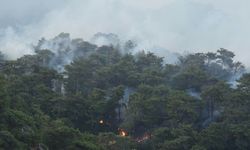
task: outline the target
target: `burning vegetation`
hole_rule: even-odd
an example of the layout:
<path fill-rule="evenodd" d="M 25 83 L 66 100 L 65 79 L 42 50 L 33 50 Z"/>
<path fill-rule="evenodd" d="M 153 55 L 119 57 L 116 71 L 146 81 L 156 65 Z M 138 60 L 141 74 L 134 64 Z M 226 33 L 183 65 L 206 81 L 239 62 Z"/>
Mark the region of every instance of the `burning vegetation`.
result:
<path fill-rule="evenodd" d="M 209 150 L 218 149 L 250 149 L 250 117 L 250 105 L 249 101 L 250 95 L 250 74 L 244 74 L 244 66 L 240 63 L 235 61 L 233 52 L 223 49 L 210 53 L 198 53 L 182 56 L 176 64 L 166 64 L 163 58 L 152 53 L 142 51 L 135 54 L 127 47 L 126 52 L 121 50 L 120 46 L 100 46 L 78 39 L 71 40 L 68 34 L 62 34 L 51 40 L 40 41 L 33 55 L 27 55 L 15 60 L 9 61 L 0 55 L 0 128 L 0 148 L 5 149 L 31 149 L 41 146 L 45 149 L 65 149 L 118 150 L 122 149 L 129 150 L 134 149 L 143 150 L 176 149 L 186 150 L 193 149 L 205 149 Z M 237 85 L 232 88 L 230 79 L 237 76 Z M 53 47 L 55 50 L 48 49 Z"/>
<path fill-rule="evenodd" d="M 102 125 L 104 124 L 104 120 L 99 120 L 99 124 Z"/>
<path fill-rule="evenodd" d="M 124 129 L 118 128 L 118 132 L 121 137 L 125 137 L 128 136 L 128 132 Z"/>

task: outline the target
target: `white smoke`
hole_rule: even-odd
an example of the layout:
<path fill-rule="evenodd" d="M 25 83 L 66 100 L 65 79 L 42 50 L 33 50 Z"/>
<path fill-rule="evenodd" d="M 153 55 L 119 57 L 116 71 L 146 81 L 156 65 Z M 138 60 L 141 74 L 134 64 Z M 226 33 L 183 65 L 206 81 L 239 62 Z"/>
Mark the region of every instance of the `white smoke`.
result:
<path fill-rule="evenodd" d="M 243 61 L 243 63 L 249 63 L 248 53 L 249 44 L 248 40 L 250 37 L 249 19 L 250 15 L 250 1 L 246 0 L 235 1 L 235 0 L 173 0 L 59 0 L 50 1 L 48 0 L 26 0 L 26 1 L 12 0 L 6 1 L 0 0 L 0 50 L 7 54 L 11 58 L 15 58 L 32 52 L 31 43 L 35 43 L 42 37 L 49 39 L 62 32 L 71 33 L 72 38 L 81 37 L 88 41 L 94 34 L 99 32 L 116 34 L 124 40 L 132 39 L 139 42 L 139 45 L 145 49 L 149 49 L 156 46 L 162 47 L 175 52 L 189 51 L 193 52 L 198 51 L 214 51 L 221 47 L 226 48 L 235 52 L 238 60 Z M 157 52 L 161 55 L 166 52 Z"/>
<path fill-rule="evenodd" d="M 14 59 L 21 56 L 25 54 L 29 54 L 33 53 L 30 39 L 24 35 L 20 36 L 18 34 L 12 27 L 9 27 L 4 30 L 0 30 L 0 51 L 1 51 L 5 54 L 8 59 Z"/>

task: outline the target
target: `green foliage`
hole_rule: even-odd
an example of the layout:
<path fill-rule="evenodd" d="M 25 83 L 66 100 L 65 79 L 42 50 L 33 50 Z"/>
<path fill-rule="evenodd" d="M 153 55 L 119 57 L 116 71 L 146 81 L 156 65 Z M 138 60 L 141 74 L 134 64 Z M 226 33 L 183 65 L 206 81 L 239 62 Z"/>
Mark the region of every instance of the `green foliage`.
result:
<path fill-rule="evenodd" d="M 10 132 L 6 131 L 0 131 L 0 148 L 3 149 L 14 149 L 12 150 L 19 149 L 24 149 L 24 147 L 22 146 L 25 146 L 16 139 L 15 138 Z"/>
<path fill-rule="evenodd" d="M 179 150 L 183 150 L 187 149 L 188 150 L 195 144 L 196 140 L 197 133 L 191 126 L 187 125 L 183 125 L 178 128 L 160 128 L 156 129 L 153 133 L 152 144 L 153 142 L 153 149 L 168 149 Z"/>
<path fill-rule="evenodd" d="M 223 149 L 227 150 L 242 149 L 250 149 L 250 109 L 250 74 L 244 74 L 238 81 L 237 87 L 231 88 L 227 81 L 235 75 L 239 75 L 245 69 L 242 64 L 233 60 L 235 54 L 225 49 L 220 49 L 216 52 L 190 54 L 180 57 L 178 64 L 164 64 L 163 58 L 149 52 L 139 52 L 134 55 L 127 53 L 123 53 L 115 46 L 97 46 L 79 39 L 70 40 L 69 34 L 63 33 L 50 41 L 42 39 L 35 48 L 35 55 L 26 55 L 16 60 L 11 61 L 7 60 L 0 53 L 0 149 L 37 149 L 116 150 L 129 150 L 133 149 L 144 150 L 163 150 L 167 149 L 176 150 L 206 150 Z M 54 53 L 49 50 L 41 49 L 44 42 L 59 46 L 60 50 Z M 66 39 L 75 46 L 75 51 L 71 53 L 69 47 L 63 47 L 64 43 L 57 43 L 61 38 Z M 130 50 L 136 46 L 131 41 L 126 43 L 125 52 Z M 65 63 L 64 57 L 69 57 L 74 60 L 69 64 Z M 55 71 L 58 67 L 66 64 L 64 70 Z M 127 136 L 123 136 L 121 131 L 125 132 Z"/>

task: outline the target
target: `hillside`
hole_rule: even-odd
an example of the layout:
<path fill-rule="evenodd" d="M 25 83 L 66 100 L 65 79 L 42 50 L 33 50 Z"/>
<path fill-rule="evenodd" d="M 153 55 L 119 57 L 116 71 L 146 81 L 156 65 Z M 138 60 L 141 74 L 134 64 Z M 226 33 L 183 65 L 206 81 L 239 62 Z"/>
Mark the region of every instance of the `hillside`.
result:
<path fill-rule="evenodd" d="M 192 53 L 180 56 L 176 63 L 170 64 L 162 57 L 150 52 L 136 49 L 136 43 L 130 41 L 120 42 L 114 34 L 97 34 L 92 43 L 79 39 L 71 39 L 68 33 L 63 33 L 50 40 L 42 39 L 34 47 L 34 54 L 24 56 L 15 60 L 8 60 L 5 55 L 1 54 L 0 63 L 0 148 L 10 150 L 14 149 L 51 150 L 71 149 L 96 150 L 163 150 L 167 149 L 174 150 L 223 150 L 250 149 L 250 74 L 246 73 L 244 65 L 234 60 L 234 53 L 226 49 L 222 48 L 215 52 L 199 53 Z M 113 40 L 107 44 L 103 39 L 98 41 L 98 36 Z M 96 45 L 95 41 L 100 42 L 107 45 Z"/>

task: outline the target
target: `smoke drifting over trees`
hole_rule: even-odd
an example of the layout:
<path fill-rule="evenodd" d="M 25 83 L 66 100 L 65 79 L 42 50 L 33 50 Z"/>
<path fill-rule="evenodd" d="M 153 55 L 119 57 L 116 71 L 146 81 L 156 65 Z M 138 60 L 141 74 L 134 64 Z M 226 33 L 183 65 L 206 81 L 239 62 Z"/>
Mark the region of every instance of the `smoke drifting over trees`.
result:
<path fill-rule="evenodd" d="M 14 0 L 0 2 L 0 50 L 0 149 L 12 150 L 19 149 L 45 150 L 49 149 L 58 150 L 64 149 L 89 150 L 215 150 L 250 150 L 250 75 L 246 70 L 250 63 L 248 58 L 249 20 L 249 1 L 244 0 L 240 2 L 224 0 L 219 1 L 211 0 L 204 1 L 196 0 L 79 0 L 56 0 L 52 1 L 44 0 L 18 2 Z"/>
<path fill-rule="evenodd" d="M 25 55 L 15 60 L 7 60 L 1 52 L 0 63 L 0 93 L 1 97 L 0 104 L 0 124 L 1 128 L 0 135 L 0 147 L 6 149 L 89 149 L 93 150 L 104 149 L 137 149 L 141 150 L 164 149 L 246 149 L 250 147 L 248 140 L 250 136 L 248 129 L 249 115 L 248 90 L 249 82 L 249 74 L 244 74 L 245 68 L 243 64 L 234 60 L 234 53 L 222 47 L 215 52 L 199 53 L 191 53 L 184 55 L 175 55 L 177 62 L 170 64 L 164 58 L 143 50 L 138 50 L 137 43 L 130 40 L 126 41 L 119 40 L 118 35 L 99 33 L 92 38 L 93 44 L 82 39 L 72 39 L 68 33 L 62 33 L 55 37 L 50 39 L 41 38 L 33 48 L 33 54 Z M 232 78 L 238 80 L 232 80 L 238 84 L 231 85 Z"/>
<path fill-rule="evenodd" d="M 1 50 L 8 54 L 10 58 L 16 58 L 31 53 L 30 47 L 42 37 L 50 39 L 59 33 L 64 32 L 71 33 L 72 38 L 83 38 L 88 42 L 97 32 L 110 33 L 115 33 L 123 40 L 136 40 L 141 49 L 150 49 L 155 46 L 162 47 L 171 51 L 181 53 L 185 51 L 195 52 L 200 51 L 205 52 L 218 49 L 222 46 L 233 51 L 236 55 L 237 59 L 246 64 L 250 63 L 247 57 L 249 44 L 248 40 L 249 38 L 249 0 L 236 1 L 230 0 L 219 0 L 221 1 L 211 0 L 204 1 L 198 0 L 157 0 L 153 1 L 149 0 L 73 0 L 55 0 L 51 1 L 45 0 L 41 0 L 20 2 L 15 0 L 1 2 L 0 11 L 0 36 Z M 164 51 L 158 51 L 159 56 L 164 54 Z"/>

